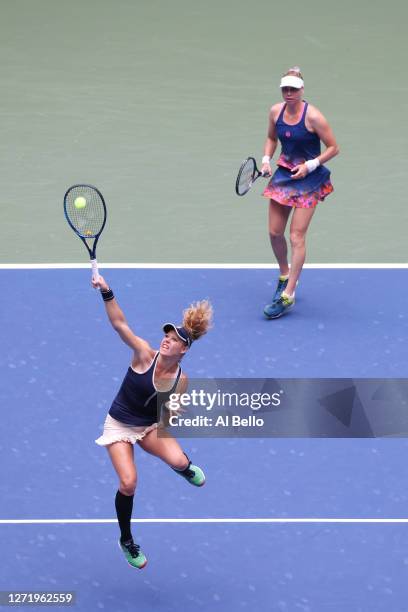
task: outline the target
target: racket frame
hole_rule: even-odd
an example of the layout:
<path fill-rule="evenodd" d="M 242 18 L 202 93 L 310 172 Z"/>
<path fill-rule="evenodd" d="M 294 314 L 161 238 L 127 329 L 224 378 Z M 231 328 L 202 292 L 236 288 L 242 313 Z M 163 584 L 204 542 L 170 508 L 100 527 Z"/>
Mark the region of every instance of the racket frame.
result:
<path fill-rule="evenodd" d="M 64 215 L 69 225 L 75 233 L 83 242 L 89 254 L 92 268 L 92 278 L 97 281 L 99 277 L 98 265 L 96 257 L 96 247 L 100 236 L 105 226 L 107 218 L 107 210 L 104 198 L 100 190 L 93 185 L 84 183 L 82 184 L 76 184 L 69 187 L 64 196 Z M 88 188 L 94 190 L 98 195 L 102 203 L 104 211 L 104 219 L 101 228 L 98 233 L 90 236 L 85 236 L 79 232 L 71 222 L 68 215 L 66 208 L 68 194 L 75 188 Z M 93 245 L 90 247 L 86 241 L 94 239 Z"/>
<path fill-rule="evenodd" d="M 238 173 L 235 185 L 235 191 L 238 196 L 242 196 L 249 192 L 252 187 L 254 183 L 260 176 L 264 176 L 257 166 L 255 158 L 249 155 L 242 163 L 238 172 Z M 247 189 L 243 192 L 239 192 L 239 184 L 242 173 L 245 167 L 249 161 L 253 161 L 254 169 L 252 173 L 252 178 L 250 183 Z"/>

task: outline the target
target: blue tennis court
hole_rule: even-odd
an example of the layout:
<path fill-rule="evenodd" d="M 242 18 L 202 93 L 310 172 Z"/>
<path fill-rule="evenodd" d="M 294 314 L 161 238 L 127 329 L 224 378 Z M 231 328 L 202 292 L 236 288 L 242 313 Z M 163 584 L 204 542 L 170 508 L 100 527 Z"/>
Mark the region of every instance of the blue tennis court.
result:
<path fill-rule="evenodd" d="M 0 270 L 3 292 L 2 324 L 1 401 L 5 417 L 0 435 L 2 466 L 0 517 L 4 558 L 0 590 L 76 591 L 76 610 L 188 610 L 377 611 L 406 609 L 408 560 L 407 503 L 408 478 L 403 459 L 408 449 L 407 439 L 186 439 L 181 442 L 190 456 L 206 470 L 207 484 L 202 490 L 191 487 L 158 460 L 136 449 L 139 483 L 135 498 L 134 533 L 149 558 L 148 566 L 141 572 L 128 568 L 117 546 L 118 529 L 113 520 L 116 477 L 104 450 L 93 444 L 129 361 L 129 352 L 107 323 L 101 299 L 89 286 L 89 269 Z M 266 321 L 261 313 L 272 292 L 277 271 L 264 269 L 114 269 L 104 271 L 134 331 L 158 346 L 163 321 L 179 319 L 182 309 L 194 300 L 209 296 L 215 307 L 215 328 L 190 351 L 184 366 L 190 377 L 329 377 L 394 378 L 405 376 L 408 297 L 403 269 L 306 269 L 302 275 L 296 310 L 278 321 Z M 390 301 L 388 287 L 402 287 L 397 300 Z"/>

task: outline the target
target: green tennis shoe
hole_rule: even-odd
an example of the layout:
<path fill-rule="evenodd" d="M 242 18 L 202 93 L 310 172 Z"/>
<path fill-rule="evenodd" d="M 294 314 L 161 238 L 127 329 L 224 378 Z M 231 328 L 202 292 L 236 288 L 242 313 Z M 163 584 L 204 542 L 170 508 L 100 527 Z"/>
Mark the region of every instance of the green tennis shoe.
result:
<path fill-rule="evenodd" d="M 188 467 L 183 470 L 178 470 L 173 468 L 174 471 L 185 478 L 189 483 L 195 486 L 200 487 L 204 485 L 206 480 L 204 472 L 199 467 L 194 465 L 189 461 Z"/>
<path fill-rule="evenodd" d="M 140 546 L 134 543 L 133 539 L 123 543 L 119 540 L 118 544 L 124 555 L 128 564 L 135 568 L 141 569 L 145 567 L 147 563 L 147 559 L 143 553 L 140 549 Z"/>

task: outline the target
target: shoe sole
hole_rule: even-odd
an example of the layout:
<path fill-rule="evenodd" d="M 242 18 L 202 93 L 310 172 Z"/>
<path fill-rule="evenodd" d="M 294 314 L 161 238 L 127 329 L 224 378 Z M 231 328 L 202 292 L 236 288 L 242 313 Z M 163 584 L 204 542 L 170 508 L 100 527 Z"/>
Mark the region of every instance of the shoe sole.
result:
<path fill-rule="evenodd" d="M 197 487 L 201 487 L 205 485 L 206 481 L 206 479 L 204 479 L 204 481 L 200 484 L 196 484 L 192 482 L 186 478 L 184 479 L 191 485 Z"/>
<path fill-rule="evenodd" d="M 264 316 L 268 319 L 271 320 L 279 318 L 284 315 L 288 312 L 293 308 L 294 304 L 292 304 L 279 314 L 274 316 L 271 316 L 264 312 Z"/>
<path fill-rule="evenodd" d="M 132 564 L 125 558 L 125 560 L 129 566 L 133 569 L 142 569 L 146 566 L 148 561 L 146 560 L 144 564 L 140 566 L 139 567 Z M 118 541 L 118 545 L 120 550 L 121 550 L 122 554 L 124 554 L 123 550 L 121 546 L 120 541 Z"/>

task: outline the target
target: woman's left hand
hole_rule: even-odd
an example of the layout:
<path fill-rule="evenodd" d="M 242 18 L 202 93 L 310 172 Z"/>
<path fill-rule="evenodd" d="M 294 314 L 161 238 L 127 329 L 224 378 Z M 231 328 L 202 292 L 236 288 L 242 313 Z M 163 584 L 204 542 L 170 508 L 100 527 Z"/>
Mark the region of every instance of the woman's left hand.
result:
<path fill-rule="evenodd" d="M 302 179 L 306 177 L 308 173 L 308 169 L 305 163 L 297 165 L 292 169 L 292 179 Z"/>

